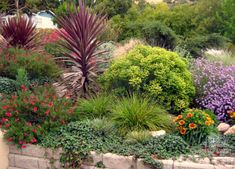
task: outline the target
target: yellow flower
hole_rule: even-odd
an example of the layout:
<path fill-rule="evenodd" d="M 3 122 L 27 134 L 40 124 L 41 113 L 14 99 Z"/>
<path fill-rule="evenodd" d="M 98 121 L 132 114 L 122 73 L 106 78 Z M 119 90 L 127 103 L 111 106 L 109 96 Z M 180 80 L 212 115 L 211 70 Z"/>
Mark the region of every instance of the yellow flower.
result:
<path fill-rule="evenodd" d="M 205 125 L 208 126 L 210 126 L 211 122 L 210 124 L 210 121 L 205 121 Z"/>
<path fill-rule="evenodd" d="M 198 126 L 194 123 L 190 123 L 189 126 L 189 127 L 191 130 L 196 128 Z"/>
<path fill-rule="evenodd" d="M 230 113 L 230 118 L 233 118 L 231 119 L 235 118 L 235 112 L 230 112 L 229 115 Z"/>

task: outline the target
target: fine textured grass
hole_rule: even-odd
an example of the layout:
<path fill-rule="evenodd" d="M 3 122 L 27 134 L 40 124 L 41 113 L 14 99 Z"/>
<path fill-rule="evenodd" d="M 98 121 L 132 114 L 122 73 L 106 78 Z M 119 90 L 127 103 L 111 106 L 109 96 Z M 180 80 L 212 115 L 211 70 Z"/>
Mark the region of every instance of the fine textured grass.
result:
<path fill-rule="evenodd" d="M 146 98 L 139 98 L 138 96 L 134 95 L 132 97 L 120 99 L 113 107 L 111 111 L 112 113 L 112 119 L 119 130 L 122 134 L 125 134 L 130 131 L 152 130 L 157 130 L 161 129 L 170 130 L 172 125 L 172 121 L 170 115 L 165 111 L 157 105 L 152 103 L 150 99 Z"/>
<path fill-rule="evenodd" d="M 94 96 L 89 99 L 83 99 L 79 100 L 79 105 L 77 109 L 77 112 L 83 117 L 90 118 L 88 119 L 100 118 L 109 116 L 110 112 L 109 110 L 112 105 L 112 100 L 113 100 L 112 96 L 108 96 L 104 94 L 101 95 L 95 96 Z"/>

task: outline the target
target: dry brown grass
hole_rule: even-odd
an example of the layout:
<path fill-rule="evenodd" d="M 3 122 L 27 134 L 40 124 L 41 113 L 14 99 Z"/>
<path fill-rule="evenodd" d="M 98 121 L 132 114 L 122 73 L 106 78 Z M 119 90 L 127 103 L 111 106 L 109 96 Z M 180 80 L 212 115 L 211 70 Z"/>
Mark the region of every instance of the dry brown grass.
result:
<path fill-rule="evenodd" d="M 125 55 L 126 54 L 137 45 L 144 44 L 144 42 L 138 39 L 130 39 L 130 40 L 123 44 L 118 44 L 114 52 L 113 53 L 113 58 L 116 59 L 121 57 Z"/>

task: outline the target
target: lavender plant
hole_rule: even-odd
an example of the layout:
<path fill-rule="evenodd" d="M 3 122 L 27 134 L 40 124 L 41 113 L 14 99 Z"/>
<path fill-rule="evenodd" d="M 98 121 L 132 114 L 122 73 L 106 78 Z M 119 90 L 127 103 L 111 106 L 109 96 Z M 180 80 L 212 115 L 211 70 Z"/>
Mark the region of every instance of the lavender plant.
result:
<path fill-rule="evenodd" d="M 193 65 L 192 70 L 193 75 L 197 93 L 195 101 L 200 107 L 212 110 L 217 116 L 218 120 L 225 122 L 232 123 L 231 113 L 235 111 L 235 65 L 225 66 L 221 63 L 217 62 L 211 62 L 205 59 L 196 59 Z"/>

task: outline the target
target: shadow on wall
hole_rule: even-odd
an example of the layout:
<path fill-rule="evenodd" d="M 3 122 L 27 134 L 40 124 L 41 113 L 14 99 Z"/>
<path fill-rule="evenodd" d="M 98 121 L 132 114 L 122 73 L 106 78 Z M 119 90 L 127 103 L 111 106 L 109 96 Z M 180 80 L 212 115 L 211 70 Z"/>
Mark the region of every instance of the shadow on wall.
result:
<path fill-rule="evenodd" d="M 5 141 L 3 139 L 3 134 L 1 130 L 0 132 L 0 169 L 7 169 L 8 165 L 8 158 L 9 148 Z"/>

